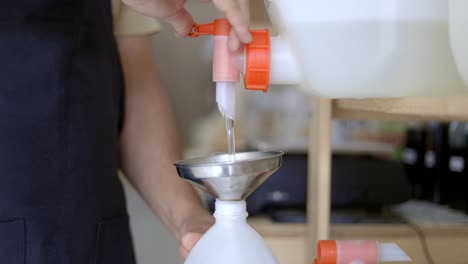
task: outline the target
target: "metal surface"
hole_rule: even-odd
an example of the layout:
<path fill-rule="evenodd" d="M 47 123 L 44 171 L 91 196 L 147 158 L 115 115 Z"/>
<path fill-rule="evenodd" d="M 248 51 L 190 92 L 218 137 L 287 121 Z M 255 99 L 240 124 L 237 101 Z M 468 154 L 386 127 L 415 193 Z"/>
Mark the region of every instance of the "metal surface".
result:
<path fill-rule="evenodd" d="M 215 154 L 205 157 L 184 160 L 176 162 L 175 165 L 180 176 L 182 178 L 220 200 L 229 201 L 243 200 L 280 167 L 283 153 L 279 151 L 261 151 L 257 152 L 250 152 L 236 153 L 235 157 L 236 161 L 229 161 L 229 155 L 224 153 L 220 154 Z"/>

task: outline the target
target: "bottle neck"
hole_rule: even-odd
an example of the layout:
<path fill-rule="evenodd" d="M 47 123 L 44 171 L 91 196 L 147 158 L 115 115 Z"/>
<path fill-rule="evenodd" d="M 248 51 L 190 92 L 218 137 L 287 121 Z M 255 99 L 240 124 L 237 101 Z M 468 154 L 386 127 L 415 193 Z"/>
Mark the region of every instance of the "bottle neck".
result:
<path fill-rule="evenodd" d="M 245 200 L 239 201 L 224 201 L 216 200 L 215 207 L 214 217 L 215 217 L 217 221 L 246 221 L 246 219 L 248 215 L 246 208 L 246 204 Z"/>

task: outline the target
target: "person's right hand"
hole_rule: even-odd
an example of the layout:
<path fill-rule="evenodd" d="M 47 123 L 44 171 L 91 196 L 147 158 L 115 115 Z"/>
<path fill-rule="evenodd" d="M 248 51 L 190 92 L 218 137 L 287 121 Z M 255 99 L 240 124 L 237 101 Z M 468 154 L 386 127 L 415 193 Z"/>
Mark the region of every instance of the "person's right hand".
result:
<path fill-rule="evenodd" d="M 228 20 L 232 26 L 232 29 L 230 33 L 228 45 L 231 50 L 234 51 L 240 49 L 241 43 L 246 44 L 250 43 L 252 39 L 251 35 L 249 31 L 250 17 L 249 4 L 249 0 L 212 0 L 213 4 L 221 11 Z"/>
<path fill-rule="evenodd" d="M 189 214 L 188 218 L 183 219 L 182 223 L 177 231 L 176 238 L 179 242 L 179 252 L 181 257 L 184 262 L 190 252 L 203 235 L 214 223 L 214 219 L 212 215 L 208 213 L 208 211 L 204 209 L 199 209 Z"/>
<path fill-rule="evenodd" d="M 195 23 L 192 16 L 185 8 L 186 0 L 121 0 L 126 4 L 133 8 L 137 11 L 142 13 L 165 21 L 172 25 L 176 33 L 180 37 L 186 37 Z M 229 38 L 229 48 L 234 51 L 240 48 L 240 43 L 248 44 L 252 38 L 249 32 L 250 15 L 249 12 L 249 0 L 211 0 L 217 9 L 219 9 L 232 25 L 232 29 Z"/>

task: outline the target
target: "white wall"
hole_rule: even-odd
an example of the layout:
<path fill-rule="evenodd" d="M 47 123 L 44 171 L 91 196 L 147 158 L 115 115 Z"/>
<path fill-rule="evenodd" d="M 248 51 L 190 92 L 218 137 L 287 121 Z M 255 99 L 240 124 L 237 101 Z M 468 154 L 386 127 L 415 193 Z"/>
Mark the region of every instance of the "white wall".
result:
<path fill-rule="evenodd" d="M 202 60 L 200 55 L 201 47 L 210 38 L 205 36 L 194 39 L 188 38 L 178 39 L 171 28 L 165 26 L 162 31 L 155 36 L 154 41 L 156 53 L 156 57 L 160 70 L 162 81 L 168 91 L 172 101 L 177 119 L 177 124 L 181 132 L 182 144 L 187 145 L 192 126 L 197 120 L 211 111 L 215 105 L 215 89 L 212 79 L 212 63 Z M 188 3 L 188 8 L 193 15 L 197 23 L 204 23 L 211 22 L 219 16 L 217 12 L 211 4 L 203 3 L 199 0 L 195 0 Z"/>

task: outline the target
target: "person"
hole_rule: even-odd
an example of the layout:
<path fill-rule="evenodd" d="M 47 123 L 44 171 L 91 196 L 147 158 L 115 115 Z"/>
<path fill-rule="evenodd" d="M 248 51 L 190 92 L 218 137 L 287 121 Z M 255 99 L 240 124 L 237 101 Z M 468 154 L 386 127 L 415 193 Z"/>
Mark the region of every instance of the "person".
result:
<path fill-rule="evenodd" d="M 0 57 L 3 62 L 0 67 L 0 147 L 0 252 L 0 263 L 19 264 L 113 263 L 130 264 L 135 263 L 123 190 L 116 173 L 120 166 L 124 173 L 179 242 L 182 257 L 186 256 L 193 246 L 214 221 L 202 205 L 193 188 L 178 178 L 172 165 L 180 156 L 171 110 L 165 93 L 158 78 L 156 65 L 151 55 L 151 45 L 148 35 L 119 35 L 115 41 L 110 1 L 19 0 L 5 2 L 0 10 Z M 190 20 L 181 0 L 136 0 L 125 2 L 137 10 L 169 22 L 181 37 L 188 33 Z M 221 1 L 237 3 L 231 7 L 213 1 L 234 23 L 246 11 L 243 0 Z M 249 40 L 234 24 L 229 47 L 235 49 Z M 232 8 L 237 8 L 237 15 L 232 15 Z"/>

